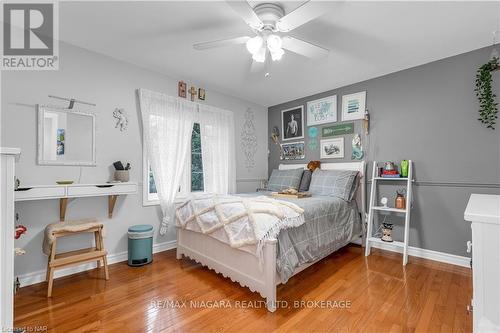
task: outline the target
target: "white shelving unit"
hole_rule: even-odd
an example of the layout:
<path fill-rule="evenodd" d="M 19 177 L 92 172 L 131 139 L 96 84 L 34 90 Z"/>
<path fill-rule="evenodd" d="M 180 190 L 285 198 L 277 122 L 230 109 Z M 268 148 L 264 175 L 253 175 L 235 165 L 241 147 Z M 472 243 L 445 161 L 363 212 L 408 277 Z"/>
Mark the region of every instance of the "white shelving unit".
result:
<path fill-rule="evenodd" d="M 408 247 L 410 223 L 410 212 L 412 200 L 413 167 L 413 162 L 409 160 L 408 178 L 386 178 L 377 176 L 377 163 L 375 160 L 373 164 L 371 191 L 369 206 L 369 210 L 367 226 L 367 232 L 365 252 L 365 256 L 369 256 L 371 251 L 372 244 L 382 244 L 389 247 L 397 248 L 398 250 L 402 249 L 403 257 L 403 265 L 406 265 L 408 261 Z M 379 238 L 372 235 L 373 231 L 373 225 L 374 215 L 377 211 L 381 211 L 397 213 L 405 215 L 404 236 L 404 241 L 399 241 L 387 242 L 383 241 Z M 405 183 L 407 189 L 406 200 L 406 209 L 399 209 L 391 207 L 376 206 L 377 202 L 377 186 L 379 181 L 384 182 L 401 182 Z"/>

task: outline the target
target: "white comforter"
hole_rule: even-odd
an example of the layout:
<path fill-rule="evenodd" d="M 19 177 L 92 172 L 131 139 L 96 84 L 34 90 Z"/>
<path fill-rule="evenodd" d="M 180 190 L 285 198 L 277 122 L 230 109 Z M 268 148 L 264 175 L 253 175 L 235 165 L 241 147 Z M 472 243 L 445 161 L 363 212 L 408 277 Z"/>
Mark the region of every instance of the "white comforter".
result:
<path fill-rule="evenodd" d="M 176 206 L 176 225 L 181 228 L 209 235 L 235 248 L 239 248 L 249 245 L 257 245 L 256 253 L 259 257 L 265 240 L 274 239 L 282 229 L 299 226 L 304 223 L 304 210 L 293 203 L 273 199 L 265 196 L 253 197 L 243 197 L 227 195 L 207 194 L 193 194 L 186 201 Z"/>

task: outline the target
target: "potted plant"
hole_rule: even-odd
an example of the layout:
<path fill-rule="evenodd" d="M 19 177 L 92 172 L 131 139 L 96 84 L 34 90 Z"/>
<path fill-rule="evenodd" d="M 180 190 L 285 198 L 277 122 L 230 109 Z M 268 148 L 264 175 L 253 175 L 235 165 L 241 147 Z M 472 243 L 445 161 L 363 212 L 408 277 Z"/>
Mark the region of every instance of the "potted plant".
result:
<path fill-rule="evenodd" d="M 494 57 L 487 63 L 479 67 L 476 77 L 476 86 L 475 91 L 479 101 L 479 116 L 478 120 L 488 128 L 495 129 L 496 120 L 498 111 L 497 107 L 498 103 L 495 102 L 496 94 L 493 93 L 492 86 L 492 72 L 500 68 L 498 57 Z"/>

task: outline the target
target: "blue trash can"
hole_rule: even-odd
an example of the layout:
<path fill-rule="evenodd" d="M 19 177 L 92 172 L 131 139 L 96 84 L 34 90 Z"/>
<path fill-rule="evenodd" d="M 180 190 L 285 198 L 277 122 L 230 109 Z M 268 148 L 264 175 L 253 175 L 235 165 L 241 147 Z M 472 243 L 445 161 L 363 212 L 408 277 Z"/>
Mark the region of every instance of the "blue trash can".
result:
<path fill-rule="evenodd" d="M 145 224 L 141 225 L 137 225 L 131 226 L 128 230 L 128 266 L 140 266 L 148 264 L 152 262 L 152 254 L 153 238 L 154 230 L 152 225 Z"/>

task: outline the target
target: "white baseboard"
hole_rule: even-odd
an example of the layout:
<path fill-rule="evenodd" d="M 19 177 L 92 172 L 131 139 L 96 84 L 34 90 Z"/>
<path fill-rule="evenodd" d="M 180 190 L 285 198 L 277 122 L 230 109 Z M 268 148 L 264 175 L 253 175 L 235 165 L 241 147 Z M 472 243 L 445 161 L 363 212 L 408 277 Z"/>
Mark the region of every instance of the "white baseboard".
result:
<path fill-rule="evenodd" d="M 436 251 L 409 246 L 408 251 L 409 256 L 413 256 L 435 261 L 441 262 L 458 266 L 465 267 L 470 267 L 470 258 Z M 394 252 L 402 253 L 403 249 L 395 246 L 390 243 L 373 243 L 372 247 Z"/>
<path fill-rule="evenodd" d="M 46 270 L 41 270 L 33 272 L 18 276 L 22 288 L 23 287 L 42 282 L 44 282 L 46 278 Z M 94 262 L 79 265 L 58 270 L 54 271 L 54 277 L 57 278 L 89 270 L 96 268 L 96 263 Z M 108 254 L 107 258 L 108 260 L 108 264 L 112 264 L 129 260 L 128 259 L 128 251 L 121 252 L 112 254 Z M 153 253 L 156 253 L 176 248 L 176 240 L 155 244 L 153 246 Z"/>

